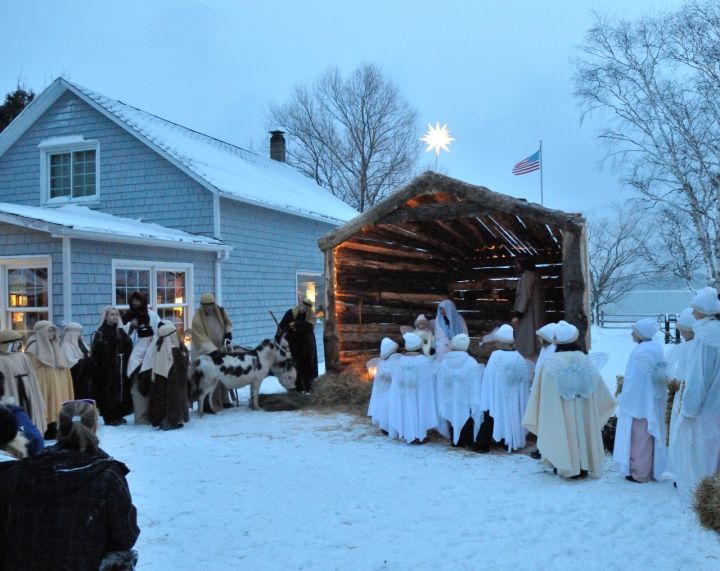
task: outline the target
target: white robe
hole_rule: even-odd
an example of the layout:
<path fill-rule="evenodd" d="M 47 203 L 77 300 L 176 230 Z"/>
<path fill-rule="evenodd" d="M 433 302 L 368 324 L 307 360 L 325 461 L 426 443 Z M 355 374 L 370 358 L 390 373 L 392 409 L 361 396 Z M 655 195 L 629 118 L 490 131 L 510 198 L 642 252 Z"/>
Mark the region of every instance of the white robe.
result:
<path fill-rule="evenodd" d="M 389 414 L 389 398 L 393 371 L 401 355 L 396 353 L 391 355 L 386 359 L 382 359 L 378 364 L 373 382 L 372 392 L 368 408 L 368 416 L 372 417 L 372 422 L 386 432 L 390 433 Z"/>
<path fill-rule="evenodd" d="M 510 351 L 496 350 L 491 355 L 483 375 L 481 386 L 480 407 L 483 411 L 488 411 L 494 421 L 492 438 L 496 441 L 504 439 L 509 451 L 516 450 L 525 446 L 527 432 L 523 426 L 522 421 L 529 395 L 529 383 L 530 371 L 527 361 L 518 351 Z"/>
<path fill-rule="evenodd" d="M 537 380 L 541 369 L 544 362 L 550 355 L 554 354 L 557 348 L 555 344 L 549 344 L 551 345 L 546 345 L 541 348 L 537 359 L 534 365 L 533 382 L 533 386 Z"/>
<path fill-rule="evenodd" d="M 654 341 L 645 341 L 637 344 L 630 356 L 626 368 L 622 391 L 618 398 L 617 424 L 613 457 L 621 473 L 626 476 L 630 475 L 631 433 L 633 419 L 647 419 L 648 431 L 654 438 L 653 476 L 658 480 L 666 470 L 667 456 L 665 433 L 665 410 L 667 398 L 667 379 L 665 373 L 663 347 Z"/>
<path fill-rule="evenodd" d="M 437 382 L 438 396 L 438 412 L 440 417 L 451 424 L 453 428 L 453 442 L 457 445 L 464 425 L 472 415 L 475 422 L 475 436 L 477 436 L 482 418 L 482 412 L 476 408 L 473 416 L 473 403 L 478 401 L 483 373 L 485 367 L 477 363 L 475 359 L 463 351 L 451 351 L 445 355 L 444 360 L 438 366 Z"/>
<path fill-rule="evenodd" d="M 389 403 L 389 436 L 398 437 L 410 443 L 416 440 L 422 440 L 426 437 L 429 430 L 438 427 L 435 391 L 436 363 L 431 359 L 421 354 L 414 355 L 404 355 L 397 360 L 392 375 Z"/>
<path fill-rule="evenodd" d="M 695 322 L 695 340 L 684 344 L 689 346 L 682 368 L 685 384 L 684 390 L 680 398 L 676 395 L 679 406 L 677 417 L 672 425 L 670 448 L 670 469 L 680 490 L 686 494 L 690 493 L 701 479 L 720 470 L 720 321 L 709 317 Z"/>
<path fill-rule="evenodd" d="M 605 456 L 601 433 L 603 427 L 614 410 L 615 401 L 604 382 L 602 377 L 586 355 L 579 351 L 555 353 L 547 358 L 533 385 L 531 395 L 523 420 L 523 425 L 537 436 L 537 445 L 543 457 L 544 462 L 555 468 L 562 477 L 570 477 L 580 474 L 581 470 L 586 470 L 594 477 L 599 477 Z"/>

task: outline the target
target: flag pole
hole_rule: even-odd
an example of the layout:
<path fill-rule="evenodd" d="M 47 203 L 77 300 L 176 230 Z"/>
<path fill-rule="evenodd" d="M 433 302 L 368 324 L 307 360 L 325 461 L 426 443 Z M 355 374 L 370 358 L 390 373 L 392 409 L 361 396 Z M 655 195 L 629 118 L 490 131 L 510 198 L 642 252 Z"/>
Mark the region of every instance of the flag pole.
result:
<path fill-rule="evenodd" d="M 542 140 L 540 140 L 539 142 L 540 148 L 539 147 L 540 169 L 540 179 L 541 201 L 541 205 L 544 205 L 544 201 L 543 178 L 543 172 L 542 165 L 543 167 L 542 154 Z"/>

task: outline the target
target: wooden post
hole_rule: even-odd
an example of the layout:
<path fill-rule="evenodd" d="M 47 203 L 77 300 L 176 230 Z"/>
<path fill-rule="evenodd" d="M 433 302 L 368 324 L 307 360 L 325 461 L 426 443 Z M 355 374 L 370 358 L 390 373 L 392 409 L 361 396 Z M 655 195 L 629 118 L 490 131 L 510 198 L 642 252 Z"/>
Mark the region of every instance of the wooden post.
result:
<path fill-rule="evenodd" d="M 579 328 L 579 343 L 584 350 L 589 350 L 591 346 L 589 320 L 590 310 L 588 280 L 588 264 L 587 241 L 585 225 L 584 224 L 577 230 L 562 230 L 563 241 L 562 248 L 563 271 L 562 271 L 563 281 L 565 320 Z"/>
<path fill-rule="evenodd" d="M 324 326 L 323 339 L 326 371 L 331 372 L 338 372 L 340 368 L 339 352 L 336 317 L 335 266 L 335 248 L 328 248 L 324 253 L 324 265 L 325 297 L 326 317 Z"/>

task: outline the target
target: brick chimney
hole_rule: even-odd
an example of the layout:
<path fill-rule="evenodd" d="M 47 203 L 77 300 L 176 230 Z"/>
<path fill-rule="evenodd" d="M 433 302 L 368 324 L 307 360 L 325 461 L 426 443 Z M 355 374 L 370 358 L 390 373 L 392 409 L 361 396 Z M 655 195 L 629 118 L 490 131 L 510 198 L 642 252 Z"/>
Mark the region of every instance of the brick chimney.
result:
<path fill-rule="evenodd" d="M 271 136 L 270 143 L 270 159 L 281 162 L 286 162 L 286 142 L 284 136 L 284 132 L 280 130 L 276 130 L 274 131 L 270 131 Z"/>

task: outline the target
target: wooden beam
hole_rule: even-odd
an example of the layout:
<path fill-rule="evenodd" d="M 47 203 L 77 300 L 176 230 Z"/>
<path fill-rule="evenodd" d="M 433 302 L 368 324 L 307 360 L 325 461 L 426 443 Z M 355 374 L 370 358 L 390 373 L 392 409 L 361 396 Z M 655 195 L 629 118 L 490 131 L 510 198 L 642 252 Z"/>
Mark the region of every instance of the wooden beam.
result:
<path fill-rule="evenodd" d="M 338 339 L 336 328 L 335 266 L 334 261 L 334 249 L 329 249 L 324 252 L 324 281 L 326 317 L 324 324 L 323 337 L 326 370 L 336 372 L 340 370 L 340 365 Z"/>
<path fill-rule="evenodd" d="M 564 230 L 562 234 L 563 242 L 563 283 L 565 320 L 579 328 L 580 335 L 579 340 L 581 345 L 585 350 L 589 350 L 591 345 L 589 316 L 590 312 L 589 302 L 587 242 L 584 226 L 580 231 L 570 231 Z"/>

